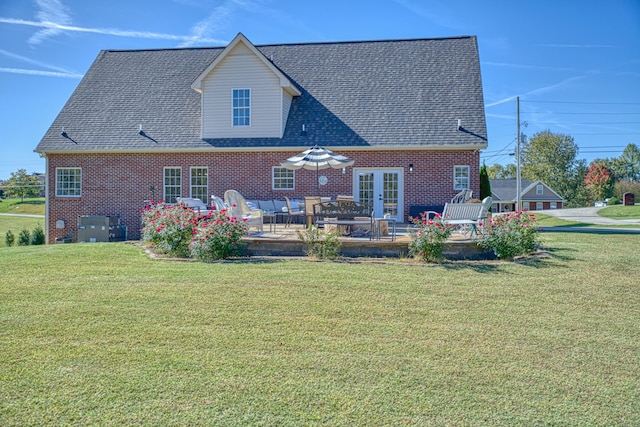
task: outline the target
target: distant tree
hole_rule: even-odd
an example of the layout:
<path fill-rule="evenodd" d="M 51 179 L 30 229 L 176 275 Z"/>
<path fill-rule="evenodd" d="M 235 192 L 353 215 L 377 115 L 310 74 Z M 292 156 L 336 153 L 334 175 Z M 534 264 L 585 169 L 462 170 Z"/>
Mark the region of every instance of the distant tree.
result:
<path fill-rule="evenodd" d="M 584 206 L 589 202 L 589 195 L 584 186 L 584 181 L 587 171 L 586 160 L 577 159 L 578 147 L 571 136 L 563 134 L 558 134 L 546 130 L 536 134 L 522 145 L 521 157 L 523 177 L 532 181 L 542 180 L 565 199 L 567 207 Z"/>
<path fill-rule="evenodd" d="M 634 144 L 630 143 L 625 148 L 621 154 L 621 156 L 612 160 L 612 169 L 616 179 L 617 180 L 640 181 L 640 149 Z"/>
<path fill-rule="evenodd" d="M 590 165 L 584 181 L 587 188 L 591 194 L 594 200 L 601 200 L 610 195 L 613 182 L 609 167 L 603 162 L 592 162 Z"/>
<path fill-rule="evenodd" d="M 4 187 L 5 195 L 19 197 L 23 200 L 26 197 L 37 197 L 40 192 L 42 186 L 36 176 L 28 174 L 25 169 L 20 169 L 17 171 L 11 173 L 11 177 L 5 182 Z"/>
<path fill-rule="evenodd" d="M 640 196 L 640 181 L 630 181 L 625 179 L 619 181 L 614 184 L 612 193 L 614 197 L 620 200 L 623 200 L 623 195 L 626 193 L 631 193 L 635 195 L 637 201 Z"/>
<path fill-rule="evenodd" d="M 480 169 L 480 199 L 482 200 L 486 197 L 491 196 L 491 187 L 488 173 L 487 168 L 485 164 L 483 164 Z"/>
<path fill-rule="evenodd" d="M 499 164 L 495 164 L 487 168 L 488 175 L 490 179 L 516 179 L 517 168 L 515 164 L 508 164 L 504 166 Z"/>

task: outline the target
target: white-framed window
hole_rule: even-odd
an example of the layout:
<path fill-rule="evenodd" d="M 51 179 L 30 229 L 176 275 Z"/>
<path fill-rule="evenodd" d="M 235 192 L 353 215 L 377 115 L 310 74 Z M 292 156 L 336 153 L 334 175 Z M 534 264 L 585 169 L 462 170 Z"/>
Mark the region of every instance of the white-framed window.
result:
<path fill-rule="evenodd" d="M 181 167 L 164 167 L 164 200 L 168 203 L 176 203 L 176 198 L 181 197 Z"/>
<path fill-rule="evenodd" d="M 208 203 L 208 167 L 190 167 L 190 197 L 194 198 L 198 198 L 206 204 Z"/>
<path fill-rule="evenodd" d="M 539 184 L 539 185 L 536 186 L 536 194 L 538 195 L 542 195 L 544 191 L 543 187 L 544 186 Z"/>
<path fill-rule="evenodd" d="M 272 168 L 272 190 L 295 190 L 295 179 L 294 170 L 291 170 L 281 167 L 276 166 Z"/>
<path fill-rule="evenodd" d="M 465 165 L 455 165 L 454 168 L 454 190 L 464 190 L 470 188 L 470 167 Z"/>
<path fill-rule="evenodd" d="M 536 202 L 536 210 L 543 210 L 543 202 Z"/>
<path fill-rule="evenodd" d="M 81 168 L 65 168 L 61 167 L 56 169 L 56 197 L 81 197 L 82 181 L 82 172 Z"/>
<path fill-rule="evenodd" d="M 234 127 L 250 126 L 251 122 L 251 89 L 247 88 L 240 88 L 236 89 L 232 89 L 232 123 Z"/>
<path fill-rule="evenodd" d="M 550 209 L 557 209 L 557 202 L 550 202 Z"/>
<path fill-rule="evenodd" d="M 524 202 L 523 203 L 523 210 L 530 210 L 530 202 L 526 201 Z"/>

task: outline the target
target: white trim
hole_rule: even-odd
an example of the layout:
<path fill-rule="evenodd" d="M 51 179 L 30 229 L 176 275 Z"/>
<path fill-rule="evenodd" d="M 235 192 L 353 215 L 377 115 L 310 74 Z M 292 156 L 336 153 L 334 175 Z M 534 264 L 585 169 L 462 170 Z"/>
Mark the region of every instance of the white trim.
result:
<path fill-rule="evenodd" d="M 77 199 L 82 197 L 82 193 L 83 187 L 82 185 L 83 173 L 82 167 L 72 166 L 71 167 L 65 166 L 65 167 L 61 166 L 55 168 L 54 185 L 55 185 L 54 190 L 54 197 L 58 198 L 62 198 Z M 76 169 L 80 170 L 80 187 L 78 195 L 64 195 L 58 194 L 58 178 L 57 171 L 64 169 L 68 170 L 72 169 Z"/>
<path fill-rule="evenodd" d="M 250 128 L 252 125 L 252 92 L 251 88 L 247 87 L 235 87 L 231 89 L 231 128 Z M 236 125 L 234 122 L 234 113 L 236 108 L 241 109 L 245 109 L 248 107 L 234 107 L 234 91 L 249 91 L 249 104 L 248 108 L 249 112 L 249 125 L 241 124 Z"/>
<path fill-rule="evenodd" d="M 182 167 L 180 166 L 164 166 L 163 169 L 162 179 L 163 195 L 163 200 L 164 200 L 168 203 L 166 191 L 166 181 L 165 183 L 166 176 L 165 174 L 167 169 L 177 169 L 180 171 L 179 176 L 180 180 L 180 184 L 179 189 L 180 187 L 179 195 L 175 197 L 182 197 L 182 184 L 183 186 L 182 177 Z"/>
<path fill-rule="evenodd" d="M 470 189 L 471 179 L 471 169 L 470 165 L 453 165 L 453 171 L 452 169 L 453 175 L 453 189 L 458 191 Z M 457 187 L 456 184 L 456 168 L 466 168 L 467 172 L 467 186 L 465 187 Z"/>
<path fill-rule="evenodd" d="M 191 86 L 193 89 L 201 93 L 202 89 L 202 82 L 233 49 L 238 43 L 242 43 L 277 76 L 280 82 L 280 86 L 285 90 L 294 96 L 299 96 L 303 93 L 269 60 L 241 33 L 238 34 L 223 50 L 215 59 L 196 79 Z"/>
<path fill-rule="evenodd" d="M 99 154 L 163 153 L 212 153 L 235 152 L 293 152 L 297 153 L 309 148 L 309 146 L 264 147 L 230 147 L 220 148 L 216 147 L 198 148 L 155 148 L 151 147 L 136 149 L 122 149 L 110 150 L 106 149 L 62 150 L 44 150 L 35 152 L 42 154 L 80 154 L 84 153 Z M 332 150 L 365 152 L 363 151 L 460 151 L 479 150 L 483 148 L 476 145 L 453 145 L 447 145 L 435 146 L 431 145 L 427 146 L 406 145 L 400 146 L 379 145 L 369 146 L 325 146 Z M 193 143 L 203 143 L 198 140 Z"/>
<path fill-rule="evenodd" d="M 295 190 L 296 184 L 295 174 L 295 170 L 288 169 L 284 168 L 281 166 L 272 166 L 271 173 L 271 182 L 272 188 L 270 188 L 274 191 L 291 191 Z M 276 168 L 279 169 L 285 170 L 292 173 L 292 179 L 293 187 L 291 188 L 276 188 L 275 185 L 275 172 Z"/>
<path fill-rule="evenodd" d="M 193 193 L 193 185 L 192 181 L 194 177 L 193 174 L 193 169 L 202 169 L 206 170 L 206 176 L 205 195 L 205 199 L 207 199 L 202 201 L 206 204 L 208 202 L 209 184 L 208 166 L 190 166 L 189 169 L 189 193 L 191 198 L 195 197 Z M 202 186 L 198 186 L 198 188 L 202 188 Z"/>

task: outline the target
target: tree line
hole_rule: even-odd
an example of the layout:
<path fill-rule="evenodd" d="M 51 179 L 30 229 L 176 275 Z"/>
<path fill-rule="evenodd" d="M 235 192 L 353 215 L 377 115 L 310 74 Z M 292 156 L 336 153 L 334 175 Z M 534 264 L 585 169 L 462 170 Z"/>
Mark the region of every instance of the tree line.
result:
<path fill-rule="evenodd" d="M 565 199 L 565 207 L 578 207 L 591 205 L 595 201 L 607 198 L 621 199 L 624 193 L 630 192 L 640 196 L 640 150 L 636 144 L 629 143 L 618 158 L 595 159 L 588 164 L 586 160 L 578 158 L 578 146 L 570 135 L 543 130 L 521 144 L 520 158 L 521 164 L 521 177 L 533 182 L 541 180 Z M 501 165 L 486 166 L 488 176 L 492 179 L 515 179 L 517 171 L 516 164 Z"/>

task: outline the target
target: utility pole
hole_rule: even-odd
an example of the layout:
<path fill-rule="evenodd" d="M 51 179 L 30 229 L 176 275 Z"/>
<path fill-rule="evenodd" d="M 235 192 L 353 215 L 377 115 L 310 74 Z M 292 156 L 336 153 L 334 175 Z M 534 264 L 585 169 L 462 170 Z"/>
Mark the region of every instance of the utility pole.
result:
<path fill-rule="evenodd" d="M 516 159 L 516 207 L 516 211 L 521 211 L 521 182 L 520 159 L 520 142 L 521 138 L 520 133 L 520 108 L 519 95 L 516 98 L 516 105 L 517 127 L 517 136 Z"/>

